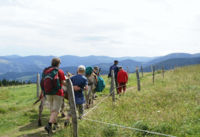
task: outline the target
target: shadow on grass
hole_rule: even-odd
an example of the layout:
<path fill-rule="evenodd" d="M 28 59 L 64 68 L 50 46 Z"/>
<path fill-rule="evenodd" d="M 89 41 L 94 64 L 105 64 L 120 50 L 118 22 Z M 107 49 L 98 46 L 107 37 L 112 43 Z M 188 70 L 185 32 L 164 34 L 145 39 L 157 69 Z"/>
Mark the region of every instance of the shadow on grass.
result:
<path fill-rule="evenodd" d="M 39 131 L 35 133 L 25 134 L 27 135 L 21 135 L 17 137 L 49 137 L 51 136 L 46 133 L 48 132 L 43 131 Z"/>
<path fill-rule="evenodd" d="M 44 127 L 48 122 L 49 118 L 49 114 L 43 114 L 41 120 L 42 118 L 42 126 L 38 126 L 38 114 L 28 114 L 27 116 L 29 117 L 30 121 L 30 123 L 20 128 L 19 131 L 23 133 L 24 132 L 30 131 L 33 133 L 26 133 L 22 135 L 17 136 L 19 137 L 49 137 L 49 136 L 45 130 L 44 131 Z M 60 117 L 58 119 L 59 122 L 64 123 L 64 119 Z M 33 134 L 34 130 L 36 130 L 35 133 L 34 132 Z M 57 131 L 59 131 L 58 129 Z"/>
<path fill-rule="evenodd" d="M 49 117 L 49 115 L 47 114 L 43 114 L 41 120 L 42 118 L 42 123 L 43 125 L 42 126 L 38 126 L 38 114 L 31 114 L 30 116 L 29 114 L 30 123 L 20 128 L 19 131 L 23 131 L 21 132 L 25 131 L 32 130 L 40 128 L 46 124 L 47 124 Z"/>

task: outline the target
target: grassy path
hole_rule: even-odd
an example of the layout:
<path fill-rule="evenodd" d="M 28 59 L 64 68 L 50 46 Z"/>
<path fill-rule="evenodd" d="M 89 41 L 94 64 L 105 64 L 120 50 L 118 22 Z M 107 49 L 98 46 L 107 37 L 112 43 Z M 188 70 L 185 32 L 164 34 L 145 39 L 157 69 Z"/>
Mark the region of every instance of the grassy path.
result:
<path fill-rule="evenodd" d="M 177 69 L 173 71 L 167 71 L 165 74 L 165 78 L 163 79 L 161 74 L 157 71 L 154 86 L 152 83 L 152 77 L 151 73 L 145 73 L 144 77 L 141 80 L 141 91 L 137 92 L 135 74 L 131 74 L 126 95 L 118 97 L 114 106 L 112 102 L 112 97 L 108 97 L 86 116 L 86 118 L 116 124 L 152 131 L 183 137 L 196 137 L 200 136 L 200 65 L 196 65 Z M 0 136 L 9 137 L 26 137 L 47 136 L 47 135 L 43 128 L 37 126 L 38 105 L 34 106 L 32 104 L 36 99 L 36 85 L 25 85 L 27 86 L 7 87 L 0 88 Z M 79 137 L 127 137 L 150 136 L 155 136 L 148 134 L 134 131 L 117 127 L 110 126 L 79 119 Z M 71 136 L 72 127 L 65 128 L 63 127 L 64 119 L 59 118 L 60 130 L 57 131 L 52 135 L 56 137 L 67 136 Z M 96 104 L 109 94 L 109 81 L 105 76 L 104 78 L 107 84 L 105 91 L 102 93 L 98 93 L 98 97 L 94 104 Z M 43 114 L 43 126 L 48 122 L 49 112 L 46 107 Z"/>

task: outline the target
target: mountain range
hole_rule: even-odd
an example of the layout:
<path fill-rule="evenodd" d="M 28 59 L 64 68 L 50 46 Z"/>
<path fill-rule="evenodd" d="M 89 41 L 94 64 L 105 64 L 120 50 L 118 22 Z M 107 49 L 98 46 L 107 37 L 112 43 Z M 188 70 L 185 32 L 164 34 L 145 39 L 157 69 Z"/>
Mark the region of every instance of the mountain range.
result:
<path fill-rule="evenodd" d="M 142 65 L 144 69 L 144 71 L 151 71 L 151 65 L 155 65 L 157 69 L 160 69 L 163 65 L 166 69 L 170 69 L 176 66 L 182 66 L 196 64 L 200 64 L 200 53 L 196 54 L 180 53 L 173 53 L 165 56 L 155 57 L 119 57 L 117 58 L 105 56 L 87 56 L 83 57 L 68 55 L 62 56 L 60 57 L 61 61 L 61 67 L 65 72 L 68 71 L 72 73 L 76 73 L 77 66 L 83 64 L 81 65 L 90 66 L 99 66 L 101 69 L 101 74 L 107 74 L 109 70 L 109 68 L 113 63 L 114 60 L 119 60 L 119 65 L 123 67 L 126 70 L 130 72 L 134 72 L 137 65 L 138 67 Z M 51 62 L 51 59 L 55 56 L 26 56 L 24 57 L 16 55 L 13 55 L 9 56 L 0 56 L 0 80 L 5 79 L 3 78 L 10 80 L 20 80 L 36 82 L 36 73 L 41 73 L 44 68 L 49 66 Z"/>

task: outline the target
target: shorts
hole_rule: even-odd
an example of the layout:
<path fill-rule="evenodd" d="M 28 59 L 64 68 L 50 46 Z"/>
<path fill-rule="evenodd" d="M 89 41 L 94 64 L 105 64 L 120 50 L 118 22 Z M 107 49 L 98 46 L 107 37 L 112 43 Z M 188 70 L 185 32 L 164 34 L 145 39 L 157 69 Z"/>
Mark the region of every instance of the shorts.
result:
<path fill-rule="evenodd" d="M 63 102 L 63 97 L 62 96 L 54 95 L 46 95 L 47 100 L 50 104 L 50 112 L 58 112 L 59 114 L 59 111 Z"/>

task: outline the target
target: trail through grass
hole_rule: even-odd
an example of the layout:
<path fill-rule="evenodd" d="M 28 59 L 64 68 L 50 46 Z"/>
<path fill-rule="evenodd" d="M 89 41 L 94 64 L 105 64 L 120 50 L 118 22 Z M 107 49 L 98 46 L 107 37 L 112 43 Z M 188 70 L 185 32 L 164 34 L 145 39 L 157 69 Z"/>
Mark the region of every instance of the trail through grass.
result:
<path fill-rule="evenodd" d="M 152 73 L 145 73 L 143 78 L 141 78 L 141 91 L 138 93 L 136 86 L 136 75 L 131 73 L 128 85 L 129 89 L 125 95 L 118 96 L 115 104 L 112 103 L 112 96 L 106 99 L 96 108 L 87 114 L 86 118 L 111 123 L 152 131 L 183 137 L 186 136 L 196 137 L 200 136 L 200 65 L 194 65 L 165 72 L 165 76 L 164 80 L 161 73 L 156 73 L 155 82 L 156 83 L 152 84 Z M 34 106 L 32 104 L 36 99 L 36 85 L 25 85 L 27 86 L 5 87 L 0 89 L 0 136 L 43 136 L 47 136 L 46 132 L 44 132 L 43 127 L 37 127 L 38 105 Z M 79 137 L 126 137 L 149 136 L 156 136 L 142 132 L 137 132 L 133 130 L 120 128 L 84 120 L 79 120 Z M 59 119 L 60 129 L 52 135 L 56 137 L 67 136 L 72 136 L 72 126 L 65 128 L 63 126 L 64 119 Z M 102 99 L 109 94 L 109 81 L 105 76 L 104 78 L 107 84 L 105 91 L 102 93 L 98 93 L 98 99 L 94 102 L 97 103 Z M 47 107 L 43 114 L 43 125 L 46 125 L 49 115 L 49 111 Z"/>

